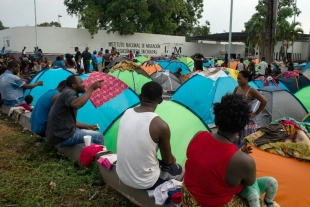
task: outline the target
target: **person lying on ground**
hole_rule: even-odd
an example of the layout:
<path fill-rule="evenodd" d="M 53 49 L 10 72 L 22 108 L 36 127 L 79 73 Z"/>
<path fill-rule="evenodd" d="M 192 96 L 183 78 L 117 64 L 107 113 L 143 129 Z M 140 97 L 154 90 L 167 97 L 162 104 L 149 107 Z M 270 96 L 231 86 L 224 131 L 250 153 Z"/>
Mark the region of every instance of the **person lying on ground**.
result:
<path fill-rule="evenodd" d="M 31 131 L 39 135 L 40 136 L 45 137 L 45 134 L 47 126 L 48 115 L 53 104 L 56 100 L 62 91 L 65 89 L 66 85 L 66 80 L 62 80 L 58 85 L 56 89 L 50 90 L 45 93 L 38 99 L 34 108 L 33 109 L 30 120 L 31 124 Z"/>
<path fill-rule="evenodd" d="M 22 80 L 17 75 L 20 69 L 20 66 L 17 61 L 12 61 L 8 63 L 8 68 L 0 78 L 0 92 L 2 95 L 2 99 L 4 103 L 4 105 L 11 106 L 18 106 L 16 105 L 25 103 L 24 97 L 23 94 L 23 89 L 31 89 L 37 86 L 42 86 L 44 82 L 40 81 L 39 81 L 33 84 L 27 84 Z"/>
<path fill-rule="evenodd" d="M 85 86 L 82 79 L 78 76 L 74 75 L 70 75 L 66 80 L 66 87 L 58 97 L 55 102 L 50 111 L 48 118 L 47 128 L 46 132 L 46 136 L 48 144 L 57 146 L 62 147 L 83 143 L 85 135 L 90 135 L 92 143 L 103 144 L 104 139 L 102 133 L 94 131 L 98 129 L 96 125 L 89 125 L 81 123 L 76 120 L 77 114 L 77 110 L 85 105 L 88 100 L 94 91 L 101 87 L 101 83 L 103 80 L 96 81 L 91 85 L 87 91 L 85 91 Z M 79 96 L 80 93 L 83 93 L 83 95 Z"/>
<path fill-rule="evenodd" d="M 156 114 L 154 112 L 159 104 L 163 101 L 162 97 L 163 89 L 161 85 L 156 82 L 148 82 L 142 87 L 142 91 L 140 97 L 140 106 L 135 108 L 131 108 L 126 111 L 120 121 L 118 133 L 117 148 L 117 155 L 116 172 L 123 183 L 133 188 L 140 189 L 154 189 L 159 185 L 171 179 L 181 180 L 183 177 L 184 171 L 181 165 L 176 164 L 176 159 L 171 152 L 170 139 L 170 130 L 168 124 L 164 121 Z M 160 151 L 162 160 L 158 160 L 157 155 L 158 148 Z"/>

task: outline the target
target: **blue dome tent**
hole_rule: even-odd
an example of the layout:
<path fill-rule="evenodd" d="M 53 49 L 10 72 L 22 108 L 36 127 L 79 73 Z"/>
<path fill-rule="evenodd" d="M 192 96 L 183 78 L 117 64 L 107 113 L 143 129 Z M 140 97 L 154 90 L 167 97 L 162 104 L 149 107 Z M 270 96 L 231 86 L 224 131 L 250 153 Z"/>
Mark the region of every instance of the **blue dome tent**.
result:
<path fill-rule="evenodd" d="M 170 61 L 168 60 L 157 60 L 156 62 L 163 68 L 167 67 L 170 63 Z"/>
<path fill-rule="evenodd" d="M 99 132 L 105 133 L 114 122 L 119 117 L 124 113 L 126 109 L 133 107 L 139 104 L 139 100 L 138 96 L 132 89 L 128 87 L 128 88 L 124 90 L 118 95 L 104 104 L 97 108 L 93 104 L 89 99 L 84 106 L 78 110 L 77 119 L 80 122 L 87 124 L 98 124 L 100 128 Z M 84 80 L 90 76 L 86 74 L 79 76 Z M 113 86 L 116 87 L 118 86 Z"/>
<path fill-rule="evenodd" d="M 191 72 L 191 71 L 183 62 L 179 61 L 171 61 L 169 64 L 164 67 L 163 68 L 163 69 L 168 70 L 172 73 L 173 73 L 179 69 L 180 68 L 182 69 L 181 74 L 184 75 L 185 75 Z"/>
<path fill-rule="evenodd" d="M 58 69 L 54 69 L 50 68 L 52 69 L 46 69 L 41 71 L 34 76 L 29 83 L 29 84 L 33 84 L 39 81 L 43 81 L 43 86 L 39 86 L 32 89 L 26 89 L 24 92 L 24 96 L 31 95 L 34 97 L 32 104 L 35 105 L 37 101 L 41 96 L 42 95 L 49 90 L 54 89 L 56 88 L 61 81 L 66 80 L 67 76 L 73 75 L 73 73 L 65 69 L 60 68 Z"/>
<path fill-rule="evenodd" d="M 172 101 L 174 101 L 181 104 L 193 112 L 206 124 L 214 124 L 213 103 L 220 102 L 222 97 L 227 93 L 232 93 L 237 85 L 237 83 L 231 76 L 221 77 L 215 80 L 200 75 L 196 75 L 191 78 L 178 89 L 172 97 Z"/>

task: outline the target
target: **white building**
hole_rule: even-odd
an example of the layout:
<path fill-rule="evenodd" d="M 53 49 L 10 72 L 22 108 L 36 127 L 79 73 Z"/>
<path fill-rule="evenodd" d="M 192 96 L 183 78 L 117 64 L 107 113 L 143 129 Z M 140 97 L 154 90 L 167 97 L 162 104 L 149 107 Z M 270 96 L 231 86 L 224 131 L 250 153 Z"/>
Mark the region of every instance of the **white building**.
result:
<path fill-rule="evenodd" d="M 217 57 L 226 53 L 228 48 L 227 45 L 218 43 L 198 43 L 186 42 L 184 36 L 176 36 L 136 33 L 133 35 L 120 35 L 117 33 L 112 33 L 108 34 L 105 30 L 100 30 L 92 39 L 87 29 L 64 28 L 56 27 L 37 27 L 37 37 L 38 47 L 41 48 L 44 54 L 49 54 L 54 55 L 68 53 L 74 54 L 74 47 L 79 47 L 80 51 L 84 51 L 85 47 L 89 47 L 90 51 L 97 50 L 97 51 L 101 48 L 111 50 L 112 46 L 116 47 L 118 52 L 122 55 L 127 55 L 130 50 L 134 51 L 139 50 L 142 55 L 158 57 L 157 56 L 169 55 L 173 52 L 189 56 L 195 53 L 202 53 L 206 57 L 212 56 Z M 26 53 L 33 53 L 36 44 L 35 27 L 31 26 L 27 26 L 25 27 L 17 27 L 4 30 L 0 30 L 0 37 L 3 41 L 3 45 L 0 45 L 1 47 L 5 47 L 7 53 L 16 54 L 20 54 L 24 46 L 27 46 Z M 245 44 L 233 43 L 231 50 L 231 54 L 239 54 L 243 58 L 245 54 Z"/>

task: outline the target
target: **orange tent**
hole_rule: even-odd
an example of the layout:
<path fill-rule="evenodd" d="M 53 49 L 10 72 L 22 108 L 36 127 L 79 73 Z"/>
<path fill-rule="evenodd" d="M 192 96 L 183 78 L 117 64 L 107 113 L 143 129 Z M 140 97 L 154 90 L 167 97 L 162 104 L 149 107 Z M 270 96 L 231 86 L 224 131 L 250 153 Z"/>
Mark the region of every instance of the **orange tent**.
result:
<path fill-rule="evenodd" d="M 159 64 L 154 61 L 146 61 L 148 62 L 144 62 L 140 67 L 150 75 L 151 75 L 155 72 L 159 70 L 162 70 L 162 68 Z"/>
<path fill-rule="evenodd" d="M 236 69 L 236 67 L 239 62 L 237 61 L 232 61 L 234 62 L 230 62 L 230 68 L 235 69 Z"/>
<path fill-rule="evenodd" d="M 299 207 L 310 206 L 310 178 L 309 174 L 310 170 L 310 162 L 301 162 L 294 158 L 288 158 L 281 156 L 269 153 L 253 147 L 253 153 L 249 155 L 251 155 L 255 161 L 257 170 L 257 177 L 267 176 L 271 176 L 277 179 L 279 187 L 275 200 L 279 205 L 284 207 L 288 206 L 292 207 L 294 206 Z"/>

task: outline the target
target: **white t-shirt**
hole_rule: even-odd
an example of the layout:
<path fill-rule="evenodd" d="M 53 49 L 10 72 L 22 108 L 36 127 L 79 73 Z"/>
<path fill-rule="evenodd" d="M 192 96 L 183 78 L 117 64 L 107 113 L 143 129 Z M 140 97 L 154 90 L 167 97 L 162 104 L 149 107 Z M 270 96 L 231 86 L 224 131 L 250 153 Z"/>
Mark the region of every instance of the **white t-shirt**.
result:
<path fill-rule="evenodd" d="M 265 72 L 268 67 L 268 64 L 264 61 L 263 61 L 259 63 L 259 72 L 261 75 L 265 75 Z"/>

